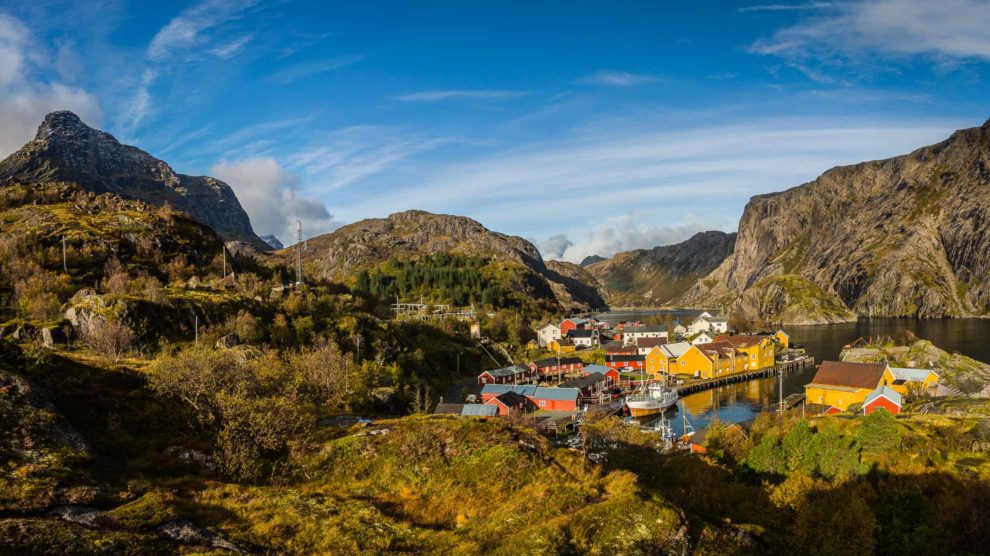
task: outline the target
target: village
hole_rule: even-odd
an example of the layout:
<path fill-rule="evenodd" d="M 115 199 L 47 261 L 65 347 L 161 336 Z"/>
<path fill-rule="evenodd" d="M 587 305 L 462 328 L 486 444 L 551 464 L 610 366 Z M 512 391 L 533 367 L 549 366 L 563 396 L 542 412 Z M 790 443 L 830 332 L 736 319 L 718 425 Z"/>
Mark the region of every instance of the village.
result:
<path fill-rule="evenodd" d="M 587 414 L 620 415 L 630 423 L 671 435 L 670 430 L 651 429 L 646 421 L 661 419 L 680 397 L 726 384 L 776 376 L 816 364 L 801 346 L 793 345 L 789 334 L 780 328 L 774 332 L 735 334 L 725 318 L 704 311 L 686 325 L 674 320 L 670 325 L 645 325 L 640 322 L 609 322 L 593 316 L 565 318 L 558 323 L 547 322 L 535 330 L 537 338 L 527 347 L 542 355 L 524 364 L 515 364 L 479 373 L 476 384 L 459 401 L 441 400 L 434 413 L 486 418 L 510 418 L 524 420 L 541 432 L 558 438 L 579 429 Z M 938 385 L 938 374 L 930 369 L 891 367 L 885 364 L 824 361 L 817 367 L 813 380 L 804 387 L 804 393 L 781 397 L 776 411 L 798 410 L 809 414 L 830 414 L 850 412 L 867 415 L 880 408 L 899 414 L 907 397 L 933 391 Z M 686 424 L 683 434 L 666 437 L 670 445 L 701 452 L 706 430 L 695 431 Z M 654 389 L 669 400 L 654 403 L 644 410 L 641 401 L 651 399 Z"/>

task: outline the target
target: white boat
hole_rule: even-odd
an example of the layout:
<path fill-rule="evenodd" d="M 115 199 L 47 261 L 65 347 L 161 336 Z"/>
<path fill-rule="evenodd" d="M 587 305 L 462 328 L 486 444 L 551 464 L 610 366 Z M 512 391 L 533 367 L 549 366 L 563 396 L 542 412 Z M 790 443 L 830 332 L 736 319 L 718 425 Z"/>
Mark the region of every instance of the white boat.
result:
<path fill-rule="evenodd" d="M 642 387 L 625 398 L 625 402 L 629 410 L 632 417 L 642 417 L 662 413 L 677 403 L 679 397 L 676 391 L 660 383 L 650 383 L 644 388 Z"/>

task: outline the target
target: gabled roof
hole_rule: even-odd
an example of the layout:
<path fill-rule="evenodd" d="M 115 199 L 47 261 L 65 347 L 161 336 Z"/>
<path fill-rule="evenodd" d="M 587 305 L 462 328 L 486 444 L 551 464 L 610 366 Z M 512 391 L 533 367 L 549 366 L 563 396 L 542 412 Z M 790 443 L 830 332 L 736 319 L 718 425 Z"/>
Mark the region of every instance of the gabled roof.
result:
<path fill-rule="evenodd" d="M 461 403 L 441 403 L 436 406 L 433 414 L 451 414 L 460 415 L 462 411 L 465 404 Z"/>
<path fill-rule="evenodd" d="M 581 325 L 590 322 L 589 319 L 574 317 L 576 318 L 567 318 L 560 322 L 562 322 L 562 323 L 569 320 L 570 321 L 576 325 Z"/>
<path fill-rule="evenodd" d="M 692 347 L 691 342 L 681 342 L 669 343 L 660 346 L 661 352 L 669 358 L 678 358 Z"/>
<path fill-rule="evenodd" d="M 569 338 L 590 338 L 596 335 L 597 331 L 589 329 L 574 329 L 568 331 L 566 335 Z"/>
<path fill-rule="evenodd" d="M 714 338 L 717 341 L 725 341 L 731 343 L 737 347 L 742 348 L 750 347 L 754 345 L 757 345 L 764 340 L 768 338 L 767 336 L 757 335 L 719 335 Z"/>
<path fill-rule="evenodd" d="M 607 379 L 603 374 L 590 374 L 590 375 L 564 382 L 558 385 L 558 388 L 576 388 L 581 389 L 592 386 Z"/>
<path fill-rule="evenodd" d="M 881 363 L 863 363 L 828 361 L 824 361 L 819 368 L 810 385 L 833 386 L 860 389 L 876 389 L 880 382 L 888 365 Z"/>
<path fill-rule="evenodd" d="M 492 370 L 486 371 L 481 374 L 487 373 L 494 377 L 509 377 L 532 372 L 529 368 L 521 365 L 513 365 L 513 366 Z"/>
<path fill-rule="evenodd" d="M 499 395 L 494 398 L 508 407 L 516 407 L 526 403 L 527 399 L 522 395 L 514 391 L 508 391 Z"/>
<path fill-rule="evenodd" d="M 606 354 L 606 360 L 613 362 L 622 362 L 641 361 L 645 361 L 645 356 L 636 354 Z"/>
<path fill-rule="evenodd" d="M 496 406 L 488 404 L 465 404 L 460 415 L 469 416 L 492 417 L 497 416 L 498 409 Z"/>
<path fill-rule="evenodd" d="M 628 326 L 623 329 L 624 334 L 628 333 L 632 334 L 637 333 L 662 333 L 667 332 L 667 326 Z"/>
<path fill-rule="evenodd" d="M 930 374 L 935 374 L 936 377 L 940 376 L 935 371 L 927 369 L 911 368 L 891 367 L 891 370 L 896 380 L 907 381 L 915 381 L 924 382 Z"/>
<path fill-rule="evenodd" d="M 705 343 L 696 345 L 697 348 L 707 355 L 710 354 L 715 354 L 728 356 L 735 354 L 737 350 L 733 344 L 724 341 L 720 342 L 716 341 L 716 342 Z"/>
<path fill-rule="evenodd" d="M 637 338 L 636 343 L 638 348 L 652 348 L 652 347 L 667 343 L 667 338 L 658 337 L 648 337 L 646 338 Z"/>
<path fill-rule="evenodd" d="M 538 399 L 569 400 L 576 400 L 579 394 L 579 390 L 572 388 L 561 388 L 543 387 L 531 385 L 491 384 L 487 384 L 482 387 L 481 395 L 499 395 L 505 392 L 513 391 L 527 397 Z"/>
<path fill-rule="evenodd" d="M 884 385 L 870 392 L 864 400 L 863 405 L 868 405 L 880 397 L 884 397 L 893 402 L 898 406 L 902 406 L 902 398 L 901 394 Z"/>
<path fill-rule="evenodd" d="M 532 363 L 538 367 L 544 367 L 557 366 L 558 362 L 562 365 L 574 365 L 583 363 L 582 359 L 575 357 L 567 357 L 557 358 L 553 357 L 534 361 Z"/>
<path fill-rule="evenodd" d="M 590 365 L 585 365 L 583 371 L 587 374 L 599 374 L 603 375 L 609 371 L 608 367 L 602 365 L 592 364 Z"/>

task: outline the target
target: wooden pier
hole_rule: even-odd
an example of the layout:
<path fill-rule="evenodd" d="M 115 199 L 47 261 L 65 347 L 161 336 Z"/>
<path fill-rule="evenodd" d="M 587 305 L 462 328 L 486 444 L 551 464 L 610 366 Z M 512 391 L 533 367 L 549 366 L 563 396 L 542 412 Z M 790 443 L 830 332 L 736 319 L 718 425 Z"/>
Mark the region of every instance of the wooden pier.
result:
<path fill-rule="evenodd" d="M 810 356 L 804 356 L 794 360 L 780 363 L 772 367 L 721 376 L 675 387 L 679 397 L 719 387 L 728 384 L 749 381 L 755 379 L 775 376 L 805 369 L 809 366 L 814 367 L 814 358 Z"/>

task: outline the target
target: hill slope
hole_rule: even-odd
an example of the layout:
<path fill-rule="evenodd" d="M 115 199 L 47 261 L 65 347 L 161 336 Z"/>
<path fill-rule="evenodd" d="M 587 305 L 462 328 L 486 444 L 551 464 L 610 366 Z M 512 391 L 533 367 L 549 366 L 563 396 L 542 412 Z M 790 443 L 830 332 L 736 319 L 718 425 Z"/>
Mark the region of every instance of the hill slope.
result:
<path fill-rule="evenodd" d="M 853 319 L 856 315 L 928 317 L 983 315 L 990 313 L 990 289 L 986 279 L 990 258 L 990 121 L 980 127 L 956 132 L 946 141 L 894 158 L 831 169 L 813 181 L 785 191 L 752 197 L 743 212 L 734 251 L 721 265 L 680 299 L 691 305 L 718 305 L 742 317 L 796 323 L 831 322 Z"/>
<path fill-rule="evenodd" d="M 673 245 L 656 247 L 619 253 L 610 258 L 586 265 L 584 269 L 598 280 L 607 289 L 637 297 L 648 303 L 665 304 L 675 299 L 686 291 L 700 278 L 712 271 L 732 252 L 736 235 L 718 231 L 700 232 L 684 242 Z"/>
<path fill-rule="evenodd" d="M 581 306 L 602 307 L 604 303 L 597 289 L 559 274 L 547 266 L 536 247 L 524 239 L 492 231 L 470 218 L 411 210 L 390 215 L 386 218 L 366 219 L 340 228 L 331 233 L 308 240 L 305 255 L 307 270 L 322 279 L 347 280 L 359 271 L 373 268 L 391 259 L 410 259 L 438 253 L 453 253 L 483 257 L 497 267 L 491 270 L 515 275 L 514 285 L 534 298 Z M 295 253 L 291 248 L 278 253 L 290 257 Z M 558 298 L 553 291 L 567 293 Z"/>
<path fill-rule="evenodd" d="M 0 184 L 33 184 L 49 182 L 71 182 L 93 193 L 109 193 L 159 206 L 167 204 L 217 231 L 224 239 L 245 241 L 262 250 L 269 250 L 269 246 L 254 233 L 248 217 L 230 187 L 223 182 L 210 177 L 195 177 L 175 173 L 168 164 L 135 147 L 121 144 L 110 134 L 89 127 L 71 112 L 61 111 L 49 114 L 41 124 L 34 139 L 0 163 Z"/>

